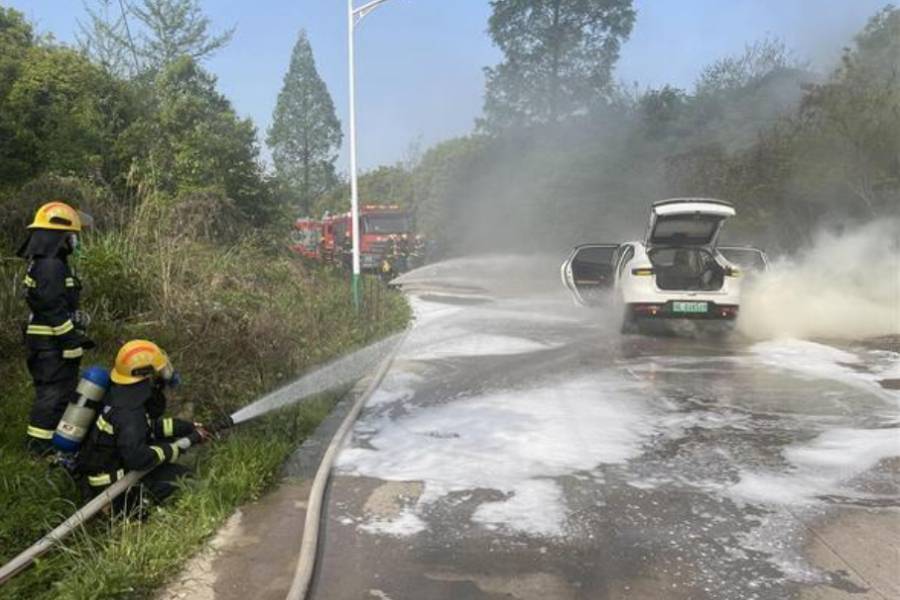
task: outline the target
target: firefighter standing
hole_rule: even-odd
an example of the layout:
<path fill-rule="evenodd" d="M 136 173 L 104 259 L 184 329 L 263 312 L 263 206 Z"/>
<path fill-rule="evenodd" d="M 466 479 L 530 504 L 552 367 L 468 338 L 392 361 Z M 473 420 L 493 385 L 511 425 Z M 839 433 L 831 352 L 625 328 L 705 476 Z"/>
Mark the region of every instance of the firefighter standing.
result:
<path fill-rule="evenodd" d="M 177 383 L 177 376 L 165 352 L 154 343 L 144 340 L 132 340 L 119 349 L 111 376 L 112 382 L 96 422 L 88 436 L 78 458 L 78 471 L 83 475 L 82 486 L 86 501 L 96 496 L 128 471 L 153 469 L 142 480 L 141 484 L 117 499 L 114 506 L 118 512 L 140 507 L 145 499 L 161 503 L 175 491 L 177 478 L 190 475 L 190 469 L 175 463 L 181 451 L 175 442 L 178 438 L 189 437 L 194 444 L 203 441 L 210 435 L 198 424 L 162 416 L 167 406 L 164 388 Z"/>
<path fill-rule="evenodd" d="M 26 301 L 31 313 L 25 332 L 25 343 L 28 354 L 27 365 L 35 386 L 35 396 L 26 433 L 26 445 L 34 454 L 43 455 L 52 449 L 51 440 L 60 418 L 74 394 L 78 379 L 80 362 L 85 349 L 93 348 L 93 344 L 84 334 L 89 319 L 79 310 L 81 284 L 68 262 L 68 257 L 75 251 L 82 226 L 82 215 L 64 202 L 51 202 L 40 207 L 30 225 L 28 237 L 17 254 L 29 261 L 24 280 Z"/>

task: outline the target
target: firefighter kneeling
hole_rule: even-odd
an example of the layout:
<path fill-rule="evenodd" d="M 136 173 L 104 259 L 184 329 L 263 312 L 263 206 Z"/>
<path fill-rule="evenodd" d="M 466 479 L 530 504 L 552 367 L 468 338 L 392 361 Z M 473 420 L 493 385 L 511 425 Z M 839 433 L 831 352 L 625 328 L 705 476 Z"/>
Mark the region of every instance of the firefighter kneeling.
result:
<path fill-rule="evenodd" d="M 87 502 L 130 471 L 152 469 L 139 484 L 114 501 L 114 510 L 126 512 L 143 508 L 147 500 L 161 503 L 177 489 L 177 479 L 190 475 L 190 469 L 176 463 L 180 450 L 174 441 L 187 436 L 194 444 L 204 441 L 210 437 L 202 425 L 162 416 L 167 405 L 163 388 L 177 384 L 177 376 L 165 352 L 151 341 L 135 340 L 127 343 L 119 350 L 111 376 L 112 383 L 96 421 L 78 457 L 78 470 L 82 475 L 82 490 Z"/>

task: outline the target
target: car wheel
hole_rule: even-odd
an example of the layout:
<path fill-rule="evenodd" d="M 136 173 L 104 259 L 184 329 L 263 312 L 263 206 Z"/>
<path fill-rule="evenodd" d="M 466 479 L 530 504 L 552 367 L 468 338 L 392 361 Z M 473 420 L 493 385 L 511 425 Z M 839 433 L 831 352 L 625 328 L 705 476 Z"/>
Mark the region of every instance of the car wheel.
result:
<path fill-rule="evenodd" d="M 620 333 L 624 335 L 636 334 L 638 331 L 637 324 L 634 318 L 627 310 L 626 313 L 623 317 Z"/>

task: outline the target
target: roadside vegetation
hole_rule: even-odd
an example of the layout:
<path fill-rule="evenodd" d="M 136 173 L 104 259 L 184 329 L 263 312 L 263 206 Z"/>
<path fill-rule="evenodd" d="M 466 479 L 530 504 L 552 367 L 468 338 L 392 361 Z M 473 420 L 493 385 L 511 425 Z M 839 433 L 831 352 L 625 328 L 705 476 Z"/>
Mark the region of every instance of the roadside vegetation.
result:
<path fill-rule="evenodd" d="M 420 229 L 445 256 L 475 251 L 553 251 L 587 241 L 622 241 L 628 230 L 636 235 L 645 227 L 647 205 L 657 199 L 678 196 L 711 196 L 735 202 L 739 216 L 726 230 L 732 241 L 761 244 L 774 252 L 790 252 L 810 243 L 821 228 L 838 230 L 900 213 L 900 9 L 890 5 L 873 15 L 829 72 L 817 72 L 778 39 L 749 40 L 744 53 L 712 61 L 689 90 L 666 85 L 649 89 L 615 81 L 612 69 L 622 45 L 639 19 L 630 0 L 597 3 L 494 0 L 488 32 L 503 55 L 501 63 L 487 70 L 484 115 L 472 135 L 441 142 L 408 163 L 376 169 L 360 179 L 361 197 L 410 206 Z M 346 191 L 337 189 L 319 199 L 319 210 L 344 208 Z"/>
<path fill-rule="evenodd" d="M 173 413 L 203 421 L 223 415 L 314 366 L 403 327 L 410 312 L 402 298 L 373 281 L 361 315 L 350 304 L 349 284 L 341 273 L 308 266 L 285 253 L 290 223 L 300 212 L 346 211 L 348 193 L 333 165 L 342 137 L 330 96 L 318 74 L 307 38 L 300 32 L 267 138 L 273 152 L 274 173 L 263 168 L 255 124 L 238 115 L 203 62 L 230 41 L 233 30 L 215 32 L 197 0 L 90 0 L 77 49 L 36 31 L 21 13 L 0 5 L 0 411 L 0 562 L 14 556 L 75 510 L 77 494 L 67 475 L 26 457 L 21 444 L 31 393 L 21 340 L 23 262 L 13 255 L 36 208 L 50 199 L 65 199 L 97 219 L 74 263 L 85 284 L 84 307 L 94 318 L 89 334 L 99 343 L 83 362 L 109 365 L 119 344 L 136 337 L 152 338 L 168 351 L 185 378 L 173 401 Z M 677 195 L 715 196 L 735 202 L 741 217 L 730 234 L 778 250 L 791 251 L 809 242 L 815 231 L 898 215 L 900 203 L 900 10 L 890 5 L 873 16 L 829 73 L 816 72 L 777 39 L 750 42 L 743 54 L 713 61 L 690 89 L 643 89 L 613 80 L 619 52 L 640 17 L 630 0 L 583 1 L 492 0 L 488 33 L 503 55 L 500 63 L 487 69 L 484 112 L 473 133 L 413 154 L 406 163 L 377 168 L 359 180 L 365 203 L 399 204 L 410 209 L 437 256 L 485 251 L 555 250 L 583 240 L 618 241 L 625 229 L 641 231 L 649 201 Z M 324 399 L 252 424 L 187 457 L 197 462 L 198 480 L 147 523 L 96 522 L 2 590 L 0 596 L 19 598 L 99 598 L 146 596 L 210 535 L 235 506 L 262 493 L 285 456 L 327 411 L 330 399 Z"/>
<path fill-rule="evenodd" d="M 52 199 L 62 199 L 95 216 L 96 228 L 85 233 L 74 266 L 84 283 L 83 308 L 94 317 L 88 334 L 99 346 L 86 354 L 83 364 L 111 365 L 119 345 L 132 338 L 151 338 L 167 350 L 184 380 L 171 396 L 170 413 L 204 422 L 229 413 L 313 367 L 404 327 L 410 312 L 402 297 L 373 281 L 366 286 L 370 297 L 359 314 L 353 309 L 347 278 L 340 272 L 306 266 L 287 251 L 289 223 L 296 209 L 286 188 L 260 166 L 256 127 L 238 116 L 202 65 L 203 58 L 227 41 L 227 34 L 213 35 L 194 1 L 151 0 L 124 4 L 147 17 L 134 53 L 117 51 L 112 39 L 93 36 L 77 51 L 38 34 L 20 13 L 0 6 L 0 244 L 0 512 L 0 563 L 15 556 L 76 510 L 79 496 L 67 473 L 26 455 L 22 441 L 32 394 L 21 337 L 21 324 L 27 315 L 20 286 L 25 265 L 14 253 L 37 206 Z M 239 504 L 256 498 L 273 480 L 283 460 L 327 413 L 335 397 L 327 396 L 243 426 L 184 458 L 195 463 L 197 476 L 175 500 L 143 523 L 98 519 L 0 590 L 2 598 L 102 598 L 146 596 L 176 570 Z M 161 35 L 163 24 L 153 21 L 152 5 L 172 12 L 168 24 L 178 35 Z"/>
<path fill-rule="evenodd" d="M 99 345 L 84 362 L 110 365 L 119 344 L 131 338 L 150 338 L 166 348 L 184 379 L 172 396 L 171 413 L 206 422 L 224 415 L 294 378 L 298 373 L 404 326 L 409 310 L 400 296 L 381 290 L 378 304 L 371 298 L 360 318 L 353 312 L 346 280 L 339 274 L 313 270 L 249 237 L 225 248 L 191 235 L 165 233 L 166 216 L 140 214 L 124 229 L 87 236 L 83 254 L 76 261 L 86 282 L 87 307 L 96 321 L 90 332 Z M 198 481 L 170 507 L 144 524 L 97 524 L 3 589 L 2 597 L 39 598 L 79 598 L 116 597 L 128 591 L 147 591 L 165 580 L 238 505 L 254 498 L 271 482 L 281 462 L 330 409 L 331 397 L 244 426 L 225 438 L 188 455 L 187 460 L 197 460 Z M 0 416 L 0 562 L 7 561 L 73 512 L 78 504 L 77 491 L 66 473 L 29 458 L 23 448 L 23 433 L 32 392 L 18 335 L 3 335 L 0 372 L 5 387 Z M 0 269 L 3 331 L 15 332 L 23 315 L 18 287 L 23 266 L 7 260 Z"/>

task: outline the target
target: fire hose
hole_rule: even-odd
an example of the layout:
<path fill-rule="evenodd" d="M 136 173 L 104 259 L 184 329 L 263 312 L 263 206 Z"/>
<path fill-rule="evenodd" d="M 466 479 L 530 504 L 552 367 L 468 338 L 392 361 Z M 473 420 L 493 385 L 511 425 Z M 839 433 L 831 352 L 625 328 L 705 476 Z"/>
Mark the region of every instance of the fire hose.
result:
<path fill-rule="evenodd" d="M 315 569 L 324 496 L 334 463 L 341 448 L 363 407 L 379 386 L 390 368 L 409 330 L 408 328 L 388 356 L 383 360 L 378 370 L 362 394 L 357 398 L 330 442 L 316 472 L 308 499 L 300 551 L 294 577 L 286 600 L 306 600 Z"/>
<path fill-rule="evenodd" d="M 127 473 L 96 497 L 79 509 L 70 517 L 43 537 L 37 542 L 0 568 L 0 584 L 4 583 L 27 567 L 36 559 L 45 553 L 73 531 L 101 511 L 115 499 L 127 490 L 153 469 L 139 471 L 132 471 Z M 212 433 L 230 427 L 233 423 L 231 418 L 227 418 L 207 429 Z M 193 445 L 188 437 L 178 439 L 175 443 L 183 452 Z"/>
<path fill-rule="evenodd" d="M 375 359 L 383 356 L 387 347 L 394 347 L 367 391 L 354 407 L 352 417 L 338 432 L 342 440 L 366 399 L 374 390 L 386 371 L 405 334 L 400 333 L 389 337 L 367 347 L 338 359 L 306 375 L 207 427 L 207 431 L 213 434 L 332 388 L 339 384 L 360 377 L 372 367 Z M 0 568 L 0 585 L 4 584 L 84 523 L 93 517 L 153 469 L 141 471 L 131 471 L 78 510 L 69 518 Z M 69 407 L 75 416 L 83 418 L 87 400 L 96 400 L 103 391 L 103 378 L 96 372 L 92 375 L 87 374 L 79 384 L 80 400 Z M 85 432 L 84 422 L 63 432 L 60 441 L 60 429 L 54 435 L 54 445 L 58 440 L 66 447 L 74 450 Z M 181 438 L 175 442 L 181 450 L 188 450 L 193 444 L 190 438 Z M 330 448 L 325 461 L 330 467 L 338 448 Z M 322 495 L 327 478 L 327 471 L 324 480 L 315 489 Z M 317 541 L 313 540 L 313 556 Z M 309 544 L 304 534 L 304 546 Z M 310 519 L 309 514 L 307 520 L 308 528 Z M 317 482 L 321 479 L 317 473 Z M 318 522 L 313 528 L 317 530 Z"/>

